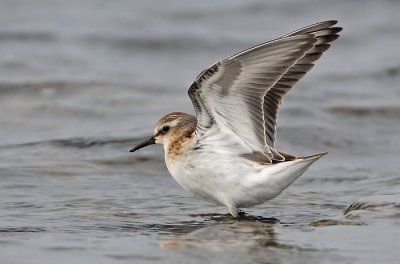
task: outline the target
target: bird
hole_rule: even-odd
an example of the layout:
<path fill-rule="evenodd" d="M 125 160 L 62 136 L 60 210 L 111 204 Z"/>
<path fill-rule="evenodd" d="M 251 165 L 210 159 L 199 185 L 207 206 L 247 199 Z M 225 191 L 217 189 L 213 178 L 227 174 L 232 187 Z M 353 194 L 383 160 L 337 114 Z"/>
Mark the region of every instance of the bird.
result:
<path fill-rule="evenodd" d="M 173 112 L 161 118 L 156 125 L 152 136 L 133 147 L 129 152 L 134 152 L 144 147 L 154 144 L 162 144 L 165 152 L 165 161 L 168 171 L 181 187 L 201 199 L 219 205 L 226 206 L 233 217 L 237 218 L 243 213 L 242 209 L 261 204 L 277 196 L 303 174 L 309 166 L 327 153 L 321 153 L 309 156 L 299 156 L 282 151 L 275 146 L 278 110 L 283 98 L 302 77 L 313 68 L 314 64 L 339 36 L 343 28 L 336 26 L 337 20 L 329 20 L 310 25 L 278 38 L 247 49 L 217 62 L 202 71 L 187 90 L 195 111 L 195 116 L 181 112 Z"/>

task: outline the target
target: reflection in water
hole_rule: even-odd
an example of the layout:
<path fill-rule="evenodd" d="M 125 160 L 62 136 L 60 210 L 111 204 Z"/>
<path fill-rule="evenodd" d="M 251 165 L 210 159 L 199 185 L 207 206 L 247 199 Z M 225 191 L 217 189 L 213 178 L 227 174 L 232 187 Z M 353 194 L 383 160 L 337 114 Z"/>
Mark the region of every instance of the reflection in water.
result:
<path fill-rule="evenodd" d="M 199 224 L 196 229 L 191 226 L 191 231 L 187 233 L 175 233 L 165 236 L 164 240 L 161 244 L 161 247 L 167 249 L 178 250 L 190 247 L 196 247 L 216 251 L 225 251 L 228 249 L 231 251 L 237 249 L 254 250 L 264 248 L 285 248 L 290 247 L 278 243 L 274 229 L 274 225 L 278 219 L 268 218 L 257 218 L 250 216 L 243 217 L 238 221 L 227 215 L 206 215 L 215 222 L 211 224 Z"/>

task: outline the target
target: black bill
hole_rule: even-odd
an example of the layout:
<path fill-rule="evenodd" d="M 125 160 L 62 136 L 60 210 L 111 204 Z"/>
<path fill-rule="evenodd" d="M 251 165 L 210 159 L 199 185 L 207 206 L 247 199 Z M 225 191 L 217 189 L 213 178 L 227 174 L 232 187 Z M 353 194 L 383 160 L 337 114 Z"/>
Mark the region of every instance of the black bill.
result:
<path fill-rule="evenodd" d="M 155 140 L 156 141 L 154 137 L 153 136 L 140 143 L 131 149 L 130 152 L 134 152 L 140 149 L 150 145 L 155 144 Z"/>

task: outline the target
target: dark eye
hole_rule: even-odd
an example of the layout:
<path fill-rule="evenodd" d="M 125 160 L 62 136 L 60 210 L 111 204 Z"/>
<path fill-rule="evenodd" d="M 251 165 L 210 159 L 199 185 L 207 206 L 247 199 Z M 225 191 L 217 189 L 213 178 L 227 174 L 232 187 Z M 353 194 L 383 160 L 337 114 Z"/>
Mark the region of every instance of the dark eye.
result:
<path fill-rule="evenodd" d="M 170 126 L 163 126 L 162 128 L 162 132 L 168 132 L 170 128 Z"/>

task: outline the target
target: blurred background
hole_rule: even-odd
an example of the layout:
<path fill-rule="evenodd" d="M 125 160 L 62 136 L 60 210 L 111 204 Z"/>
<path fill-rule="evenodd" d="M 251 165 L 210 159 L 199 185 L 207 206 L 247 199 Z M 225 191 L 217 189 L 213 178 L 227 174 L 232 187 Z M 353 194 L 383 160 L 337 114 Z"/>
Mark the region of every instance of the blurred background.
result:
<path fill-rule="evenodd" d="M 252 1 L 179 1 L 35 0 L 0 0 L 0 256 L 3 263 L 142 263 L 152 262 L 165 263 L 333 263 L 395 263 L 400 256 L 398 251 L 400 194 L 399 158 L 400 104 L 400 28 L 398 20 L 400 1 L 392 0 L 319 1 L 315 0 Z M 276 199 L 247 211 L 252 216 L 240 221 L 231 220 L 225 209 L 195 199 L 176 184 L 165 168 L 162 147 L 154 146 L 133 154 L 127 152 L 140 138 L 150 135 L 159 118 L 172 111 L 194 112 L 186 90 L 202 70 L 216 61 L 254 45 L 279 37 L 304 26 L 335 18 L 344 29 L 341 36 L 317 63 L 315 67 L 284 100 L 278 122 L 278 148 L 304 156 L 328 150 L 329 155 L 313 165 L 297 182 Z"/>

